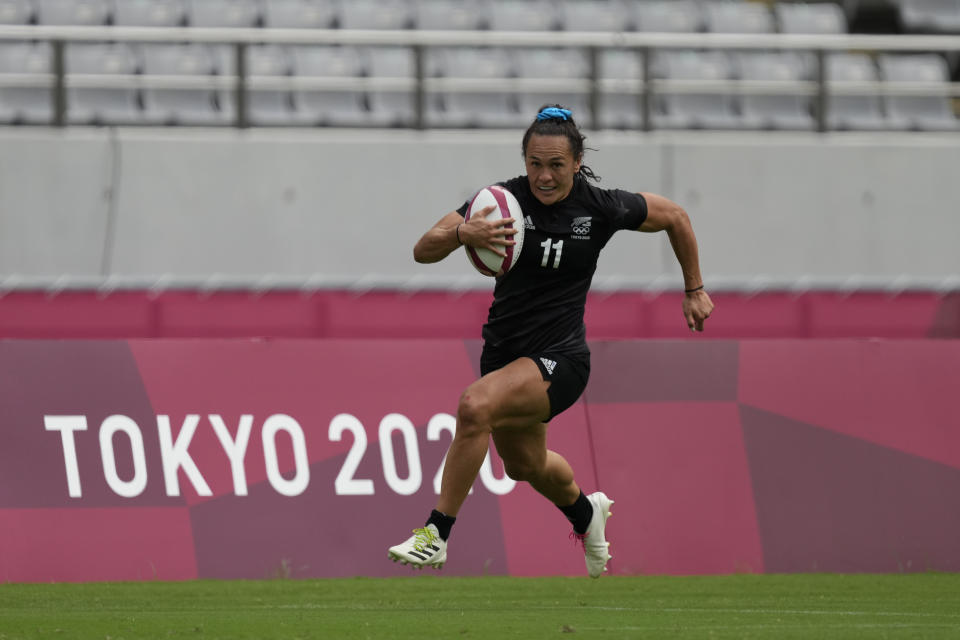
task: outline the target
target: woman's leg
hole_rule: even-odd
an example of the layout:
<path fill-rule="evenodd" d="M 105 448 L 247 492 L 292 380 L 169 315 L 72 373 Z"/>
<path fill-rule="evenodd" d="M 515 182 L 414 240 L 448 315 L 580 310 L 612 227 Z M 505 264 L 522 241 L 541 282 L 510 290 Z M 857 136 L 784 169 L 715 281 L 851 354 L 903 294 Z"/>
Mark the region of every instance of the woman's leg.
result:
<path fill-rule="evenodd" d="M 490 435 L 503 430 L 520 431 L 543 431 L 543 421 L 549 418 L 550 405 L 546 390 L 550 383 L 544 381 L 536 364 L 528 358 L 520 358 L 501 368 L 490 373 L 471 384 L 462 394 L 457 411 L 457 429 L 447 454 L 442 480 L 441 492 L 436 509 L 449 516 L 456 516 L 466 498 L 487 453 Z M 527 448 L 534 449 L 538 439 L 526 440 Z M 546 454 L 545 439 L 541 436 L 542 453 Z"/>

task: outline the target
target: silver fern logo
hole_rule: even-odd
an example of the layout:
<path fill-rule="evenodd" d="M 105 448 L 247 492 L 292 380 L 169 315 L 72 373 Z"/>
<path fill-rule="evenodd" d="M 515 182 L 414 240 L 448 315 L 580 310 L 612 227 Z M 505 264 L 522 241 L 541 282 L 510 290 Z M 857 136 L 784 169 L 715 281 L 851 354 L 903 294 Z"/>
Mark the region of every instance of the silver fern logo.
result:
<path fill-rule="evenodd" d="M 592 218 L 591 216 L 585 216 L 583 217 L 578 217 L 573 219 L 572 224 L 572 231 L 575 236 L 579 236 L 585 239 L 589 239 L 589 234 L 591 230 Z"/>

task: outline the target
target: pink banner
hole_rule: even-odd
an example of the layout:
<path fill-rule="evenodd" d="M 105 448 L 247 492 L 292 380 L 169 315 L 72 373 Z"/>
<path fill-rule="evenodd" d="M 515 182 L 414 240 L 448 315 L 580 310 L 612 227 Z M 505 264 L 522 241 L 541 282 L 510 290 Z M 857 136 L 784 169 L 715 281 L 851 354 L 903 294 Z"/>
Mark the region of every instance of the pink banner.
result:
<path fill-rule="evenodd" d="M 321 291 L 114 291 L 11 292 L 0 295 L 0 338 L 144 338 L 148 337 L 421 338 L 477 339 L 491 301 L 491 292 Z M 768 291 L 756 293 L 712 292 L 717 309 L 704 336 L 712 339 L 880 337 L 887 338 L 960 338 L 960 292 L 944 293 L 911 290 L 898 293 L 855 292 L 787 292 Z M 629 339 L 682 338 L 688 335 L 680 310 L 680 294 L 629 291 L 612 293 L 594 292 L 588 296 L 586 323 L 590 339 Z"/>
<path fill-rule="evenodd" d="M 54 581 L 400 575 L 405 569 L 388 562 L 386 550 L 421 525 L 435 501 L 439 470 L 454 430 L 457 398 L 477 374 L 478 340 L 178 340 L 117 341 L 0 341 L 0 410 L 4 445 L 0 451 L 0 571 L 5 581 Z M 612 574 L 751 572 L 960 570 L 960 511 L 946 508 L 960 493 L 960 424 L 951 402 L 960 381 L 960 341 L 689 340 L 685 341 L 593 341 L 593 374 L 583 398 L 550 425 L 549 444 L 569 458 L 585 490 L 603 489 L 616 501 L 609 529 Z M 455 525 L 445 572 L 456 575 L 584 575 L 583 559 L 568 539 L 568 525 L 560 512 L 526 485 L 512 483 L 493 453 Z"/>

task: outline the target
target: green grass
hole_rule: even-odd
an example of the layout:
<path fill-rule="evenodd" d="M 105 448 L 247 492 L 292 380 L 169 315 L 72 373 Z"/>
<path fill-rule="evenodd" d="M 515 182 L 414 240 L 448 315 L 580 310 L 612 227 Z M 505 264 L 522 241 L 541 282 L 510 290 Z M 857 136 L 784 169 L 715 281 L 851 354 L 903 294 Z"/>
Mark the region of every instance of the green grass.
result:
<path fill-rule="evenodd" d="M 72 584 L 0 584 L 0 638 L 128 638 L 414 638 L 436 640 L 447 638 L 850 638 L 960 638 L 960 574 L 925 573 L 894 575 L 746 575 L 698 577 L 513 578 L 498 577 L 466 578 L 420 575 L 409 578 L 375 579 L 155 582 Z"/>

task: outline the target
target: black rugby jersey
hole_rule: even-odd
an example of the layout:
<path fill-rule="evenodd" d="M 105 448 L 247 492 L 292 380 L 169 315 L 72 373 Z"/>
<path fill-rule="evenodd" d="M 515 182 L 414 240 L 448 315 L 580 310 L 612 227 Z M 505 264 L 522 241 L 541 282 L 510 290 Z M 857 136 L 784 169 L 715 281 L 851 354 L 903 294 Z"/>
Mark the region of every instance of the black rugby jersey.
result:
<path fill-rule="evenodd" d="M 500 183 L 516 197 L 524 214 L 524 242 L 517 262 L 509 272 L 497 279 L 487 321 L 483 328 L 483 338 L 488 347 L 501 348 L 515 354 L 555 351 L 565 353 L 588 353 L 583 319 L 587 295 L 601 250 L 618 229 L 639 229 L 647 215 L 646 201 L 641 195 L 618 189 L 601 189 L 577 174 L 570 193 L 564 200 L 550 205 L 543 205 L 532 193 L 527 176 L 522 176 Z M 469 205 L 468 201 L 457 210 L 464 216 Z"/>

